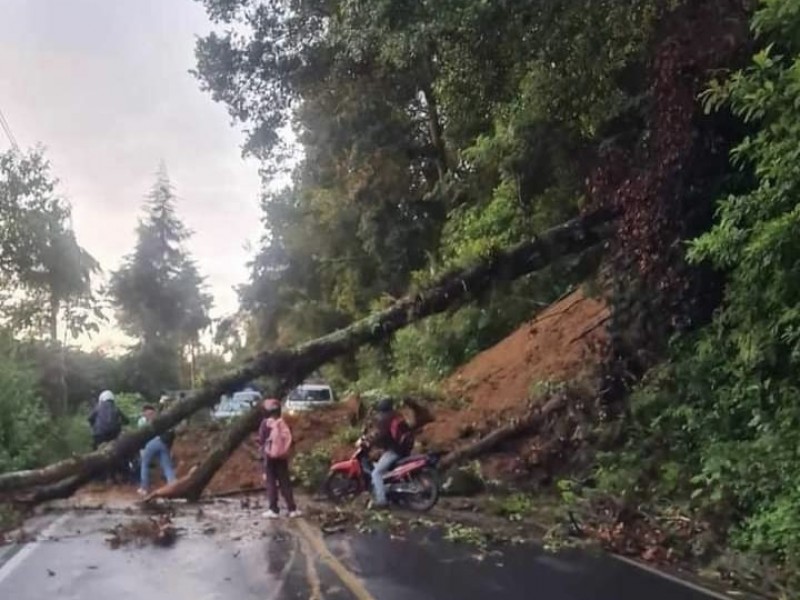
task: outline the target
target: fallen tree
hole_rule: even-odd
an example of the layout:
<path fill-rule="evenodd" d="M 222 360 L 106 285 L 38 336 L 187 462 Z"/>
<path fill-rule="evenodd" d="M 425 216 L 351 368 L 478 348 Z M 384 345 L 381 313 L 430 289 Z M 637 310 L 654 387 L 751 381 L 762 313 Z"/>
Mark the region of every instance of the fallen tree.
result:
<path fill-rule="evenodd" d="M 514 420 L 471 443 L 456 449 L 445 455 L 440 462 L 440 468 L 446 469 L 491 451 L 495 449 L 503 443 L 526 434 L 534 433 L 553 414 L 567 407 L 568 400 L 565 394 L 557 394 L 542 405 L 533 409 L 529 414 Z"/>
<path fill-rule="evenodd" d="M 0 474 L 0 494 L 44 486 L 74 477 L 84 481 L 132 456 L 154 436 L 171 428 L 201 409 L 214 407 L 222 394 L 229 393 L 260 376 L 271 375 L 280 379 L 280 387 L 290 387 L 297 384 L 319 367 L 366 344 L 374 343 L 384 339 L 405 326 L 463 303 L 498 281 L 511 280 L 545 267 L 556 259 L 583 251 L 599 243 L 609 235 L 614 212 L 603 210 L 582 216 L 550 229 L 534 239 L 495 253 L 465 269 L 447 273 L 426 289 L 403 298 L 384 310 L 360 320 L 347 327 L 289 349 L 262 352 L 247 360 L 241 368 L 213 382 L 206 382 L 198 395 L 177 402 L 162 413 L 149 425 L 123 435 L 114 443 L 95 452 L 61 461 L 39 469 Z M 187 488 L 195 497 L 231 453 L 248 435 L 257 421 L 257 413 L 251 412 L 235 422 L 224 437 L 222 442 L 195 471 Z"/>
<path fill-rule="evenodd" d="M 226 431 L 223 437 L 215 446 L 201 464 L 193 466 L 187 475 L 171 484 L 163 486 L 149 495 L 146 500 L 160 498 L 182 498 L 192 501 L 198 500 L 217 471 L 246 438 L 251 433 L 256 430 L 262 418 L 262 413 L 257 407 L 239 418 Z M 401 403 L 411 411 L 412 416 L 410 424 L 413 429 L 419 429 L 433 420 L 433 416 L 427 408 L 410 398 L 404 398 Z M 352 415 L 357 423 L 361 423 L 366 413 L 358 409 L 357 414 Z M 363 410 L 363 405 L 359 402 L 359 407 Z"/>

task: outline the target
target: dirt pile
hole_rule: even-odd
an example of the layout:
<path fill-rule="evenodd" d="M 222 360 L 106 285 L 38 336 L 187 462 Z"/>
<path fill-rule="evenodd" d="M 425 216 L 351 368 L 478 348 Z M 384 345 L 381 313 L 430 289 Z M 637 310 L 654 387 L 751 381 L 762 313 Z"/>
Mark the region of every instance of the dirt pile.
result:
<path fill-rule="evenodd" d="M 428 447 L 450 449 L 469 442 L 530 411 L 532 399 L 537 397 L 537 389 L 558 382 L 591 386 L 596 380 L 608 350 L 608 335 L 606 327 L 610 314 L 607 306 L 600 300 L 588 297 L 581 289 L 556 302 L 495 346 L 479 354 L 453 374 L 445 383 L 444 389 L 452 405 L 438 409 L 434 422 L 426 426 L 419 439 Z M 520 462 L 535 463 L 541 447 L 551 441 L 537 437 L 487 460 L 490 470 L 498 472 L 520 469 Z"/>

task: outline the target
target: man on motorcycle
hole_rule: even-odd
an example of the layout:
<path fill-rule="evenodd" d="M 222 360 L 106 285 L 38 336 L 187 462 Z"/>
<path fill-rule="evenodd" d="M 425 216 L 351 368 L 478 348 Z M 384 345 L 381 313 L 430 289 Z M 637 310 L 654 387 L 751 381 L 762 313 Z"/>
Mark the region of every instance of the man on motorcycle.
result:
<path fill-rule="evenodd" d="M 375 432 L 370 436 L 371 445 L 384 450 L 374 467 L 371 475 L 374 492 L 374 508 L 387 508 L 386 489 L 383 478 L 392 468 L 396 462 L 410 454 L 414 444 L 413 434 L 409 426 L 400 413 L 394 410 L 393 401 L 387 397 L 380 400 L 376 406 Z"/>

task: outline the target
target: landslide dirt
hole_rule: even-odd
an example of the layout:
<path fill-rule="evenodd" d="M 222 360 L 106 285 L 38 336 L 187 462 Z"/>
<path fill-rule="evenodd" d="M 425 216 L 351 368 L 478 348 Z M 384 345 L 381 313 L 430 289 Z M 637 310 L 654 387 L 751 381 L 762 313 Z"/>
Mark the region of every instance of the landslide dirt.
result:
<path fill-rule="evenodd" d="M 589 297 L 580 289 L 558 301 L 496 345 L 479 354 L 453 374 L 443 386 L 450 405 L 437 408 L 435 421 L 426 426 L 420 437 L 425 446 L 449 449 L 468 442 L 529 411 L 536 396 L 536 387 L 548 383 L 589 383 L 595 381 L 607 354 L 609 338 L 606 326 L 610 315 L 608 307 L 600 300 Z M 491 471 L 500 472 L 516 468 L 521 460 L 535 460 L 536 448 L 548 442 L 539 436 L 511 449 L 507 453 L 488 457 L 486 463 Z"/>

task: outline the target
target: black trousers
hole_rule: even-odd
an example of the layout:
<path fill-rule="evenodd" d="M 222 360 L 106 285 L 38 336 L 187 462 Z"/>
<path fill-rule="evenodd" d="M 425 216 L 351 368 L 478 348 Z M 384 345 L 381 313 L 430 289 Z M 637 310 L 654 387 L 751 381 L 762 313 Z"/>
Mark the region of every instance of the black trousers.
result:
<path fill-rule="evenodd" d="M 289 512 L 296 510 L 296 506 L 293 494 L 289 471 L 289 464 L 288 459 L 268 459 L 265 461 L 266 487 L 266 492 L 270 510 L 278 513 L 278 494 L 279 490 Z"/>

